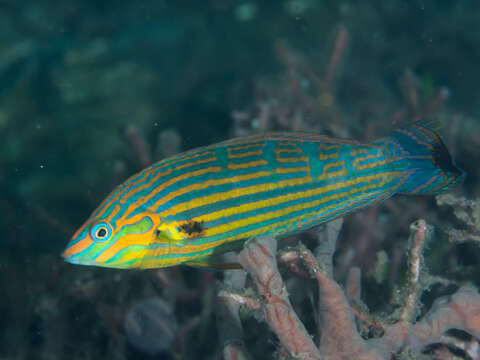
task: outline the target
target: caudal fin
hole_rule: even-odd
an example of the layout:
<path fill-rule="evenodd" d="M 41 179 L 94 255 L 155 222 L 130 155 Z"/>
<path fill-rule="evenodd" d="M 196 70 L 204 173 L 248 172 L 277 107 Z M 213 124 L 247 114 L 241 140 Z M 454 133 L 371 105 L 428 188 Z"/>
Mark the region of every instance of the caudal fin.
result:
<path fill-rule="evenodd" d="M 443 142 L 437 134 L 425 124 L 420 123 L 416 123 L 409 126 L 397 129 L 389 136 L 385 140 L 393 144 L 394 154 L 407 162 L 406 170 L 407 176 L 402 186 L 398 189 L 398 193 L 411 194 L 436 194 L 445 190 L 457 182 L 464 176 L 464 172 L 456 166 L 448 150 Z"/>

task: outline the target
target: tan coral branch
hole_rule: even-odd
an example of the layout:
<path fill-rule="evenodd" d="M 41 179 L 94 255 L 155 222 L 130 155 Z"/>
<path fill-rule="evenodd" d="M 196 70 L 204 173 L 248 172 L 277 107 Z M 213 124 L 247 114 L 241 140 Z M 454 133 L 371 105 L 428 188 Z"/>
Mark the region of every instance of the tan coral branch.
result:
<path fill-rule="evenodd" d="M 239 261 L 253 279 L 263 300 L 263 310 L 266 320 L 270 327 L 278 337 L 281 343 L 290 353 L 294 358 L 306 360 L 318 360 L 322 359 L 318 350 L 302 323 L 291 306 L 285 286 L 281 277 L 278 271 L 276 259 L 276 240 L 271 237 L 264 237 L 247 242 L 243 250 L 239 255 Z"/>

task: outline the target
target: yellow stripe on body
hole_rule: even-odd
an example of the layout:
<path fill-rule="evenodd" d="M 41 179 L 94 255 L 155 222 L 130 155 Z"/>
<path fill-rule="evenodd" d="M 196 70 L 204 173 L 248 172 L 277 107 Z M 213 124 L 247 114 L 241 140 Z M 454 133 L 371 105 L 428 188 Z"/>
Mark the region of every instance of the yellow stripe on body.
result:
<path fill-rule="evenodd" d="M 139 175 L 138 173 L 132 176 L 123 183 L 123 185 L 126 185 L 124 189 L 118 193 L 115 197 L 110 199 L 107 197 L 104 201 L 116 201 L 120 197 L 124 195 L 124 199 L 125 198 L 129 198 L 132 194 L 138 193 L 137 192 L 149 187 L 156 181 L 163 176 L 170 175 L 173 169 L 172 166 L 179 162 L 192 160 L 199 157 L 204 156 L 210 155 L 215 156 L 215 152 L 209 151 L 204 151 L 190 155 L 185 152 L 185 156 L 175 159 L 171 159 L 161 160 L 165 164 L 158 165 L 154 165 L 142 171 L 143 175 L 139 177 L 139 179 L 133 182 L 129 183 L 129 180 Z M 139 183 L 145 180 L 146 177 L 155 172 L 159 172 L 145 184 L 139 187 L 135 188 L 134 186 Z M 160 170 L 167 168 L 164 172 Z M 126 190 L 131 189 L 128 191 Z"/>
<path fill-rule="evenodd" d="M 320 153 L 319 156 L 319 160 L 324 161 L 324 160 L 337 159 L 339 158 L 339 154 L 338 153 L 326 154 Z"/>
<path fill-rule="evenodd" d="M 192 219 L 194 221 L 203 221 L 207 222 L 217 220 L 223 217 L 234 215 L 238 215 L 249 211 L 262 209 L 271 205 L 277 205 L 294 200 L 307 199 L 314 196 L 323 194 L 327 192 L 339 189 L 343 183 L 344 186 L 350 186 L 363 182 L 372 181 L 381 177 L 386 173 L 369 176 L 340 183 L 328 185 L 315 189 L 281 195 L 271 198 L 248 203 L 209 213 Z M 371 186 L 380 186 L 386 183 L 389 180 L 385 180 L 383 183 L 377 184 L 367 184 L 368 188 L 363 187 L 359 189 L 371 189 Z M 345 193 L 339 193 L 331 196 L 327 199 L 332 200 L 336 197 L 340 197 L 345 196 Z M 219 199 L 225 199 L 226 197 L 221 192 L 220 194 Z M 350 195 L 357 192 L 359 191 L 351 191 Z M 305 207 L 305 204 L 300 205 Z M 240 196 L 244 195 L 243 192 Z"/>
<path fill-rule="evenodd" d="M 145 184 L 138 187 L 134 187 L 135 183 L 129 184 L 125 189 L 131 188 L 129 191 L 122 195 L 122 193 L 117 194 L 114 198 L 111 199 L 112 203 L 113 202 L 117 200 L 122 196 L 123 196 L 122 200 L 119 202 L 123 205 L 126 201 L 128 199 L 133 195 L 141 191 L 150 187 L 156 181 L 161 177 L 164 176 L 170 175 L 172 172 L 172 168 L 170 168 L 165 171 L 157 173 L 155 176 L 146 183 Z M 142 178 L 137 182 L 141 182 L 140 180 L 145 180 Z"/>
<path fill-rule="evenodd" d="M 355 166 L 357 170 L 364 170 L 378 167 L 394 163 L 398 161 L 400 159 L 396 158 L 389 158 L 387 159 L 383 158 L 385 159 L 376 162 L 364 164 L 359 164 L 360 160 L 358 161 L 354 161 L 354 166 Z M 362 159 L 365 160 L 366 158 Z"/>
<path fill-rule="evenodd" d="M 303 155 L 303 151 L 299 148 L 298 147 L 294 148 L 288 148 L 278 147 L 274 149 L 274 151 L 276 154 L 283 153 L 294 153 L 292 154 L 298 153 L 296 154 L 302 153 Z"/>
<path fill-rule="evenodd" d="M 356 157 L 354 158 L 352 163 L 355 168 L 360 169 L 361 169 L 361 166 L 365 166 L 366 165 L 358 164 L 369 160 L 376 159 L 380 159 L 385 160 L 385 156 L 382 154 L 369 154 L 369 155 L 361 157 Z M 371 164 L 367 164 L 368 166 Z"/>
<path fill-rule="evenodd" d="M 322 153 L 323 150 L 337 150 L 337 154 L 341 149 L 342 145 L 337 143 L 322 143 L 324 144 L 319 144 L 318 147 L 319 152 Z"/>
<path fill-rule="evenodd" d="M 277 222 L 267 227 L 263 227 L 225 238 L 216 241 L 198 245 L 190 244 L 187 242 L 181 246 L 176 246 L 172 243 L 169 253 L 174 254 L 184 254 L 195 253 L 207 250 L 212 250 L 213 252 L 215 248 L 225 243 L 231 242 L 243 239 L 247 239 L 255 236 L 263 234 L 268 231 L 287 225 L 290 223 L 300 223 L 305 219 L 310 218 L 315 214 L 319 213 L 318 208 L 307 213 L 293 217 L 289 219 Z M 338 207 L 337 212 L 341 212 L 346 206 L 352 206 L 357 203 L 366 199 L 375 197 L 379 192 L 360 197 L 352 203 L 351 198 L 339 203 L 330 205 L 322 209 L 324 214 L 333 209 Z M 179 257 L 161 259 L 162 265 L 167 266 L 183 263 L 193 259 L 205 256 L 208 256 L 208 254 L 197 255 L 193 254 Z M 140 256 L 136 252 L 132 252 L 125 257 L 126 261 L 135 259 Z M 145 260 L 142 265 L 152 264 L 153 266 L 158 265 L 160 259 L 154 259 L 152 260 Z M 158 249 L 158 254 L 153 256 L 160 256 L 164 254 L 163 249 Z M 379 198 L 383 198 L 388 196 L 390 192 L 386 192 L 384 197 Z M 260 222 L 266 220 L 263 217 Z M 359 191 L 366 191 L 364 189 Z"/>
<path fill-rule="evenodd" d="M 140 197 L 135 201 L 128 205 L 128 208 L 124 212 L 122 216 L 117 220 L 117 224 L 121 224 L 119 223 L 131 214 L 132 211 L 136 210 L 141 203 L 147 202 L 157 194 L 168 186 L 174 184 L 179 181 L 195 176 L 202 175 L 210 173 L 216 173 L 221 172 L 222 168 L 217 166 L 213 166 L 207 168 L 189 172 L 170 179 L 158 186 L 147 195 Z M 134 192 L 133 191 L 132 195 L 141 190 L 136 189 L 138 190 Z M 170 194 L 169 194 L 163 198 L 167 198 Z M 126 201 L 125 197 L 122 201 Z M 125 206 L 125 204 L 122 205 Z"/>
<path fill-rule="evenodd" d="M 139 173 L 135 174 L 130 177 L 122 184 L 125 187 L 112 198 L 108 197 L 104 199 L 97 209 L 101 208 L 108 203 L 116 201 L 121 197 L 123 197 L 121 203 L 124 203 L 126 199 L 140 191 L 150 187 L 153 183 L 163 176 L 171 175 L 172 167 L 168 168 L 164 171 L 160 171 L 169 166 L 171 166 L 179 162 L 191 160 L 202 156 L 215 155 L 215 152 L 209 151 L 204 151 L 189 155 L 189 151 L 181 157 L 176 159 L 168 159 L 160 161 L 166 163 L 159 165 L 154 165 L 142 171 L 143 175 L 139 177 L 136 181 L 129 183 L 130 179 L 137 177 Z M 144 181 L 146 177 L 155 172 L 159 172 L 145 184 L 139 187 L 135 188 L 135 185 Z M 105 206 L 103 210 L 96 215 L 92 220 L 98 218 L 102 217 L 109 207 Z M 83 230 L 83 227 L 76 232 L 79 233 Z"/>
<path fill-rule="evenodd" d="M 185 153 L 177 155 L 174 156 L 179 158 L 167 163 L 166 165 L 173 165 L 181 161 L 187 161 L 192 160 L 199 157 L 206 156 L 216 156 L 216 153 L 213 151 L 207 151 L 205 150 L 198 152 L 198 148 L 193 150 Z M 192 151 L 193 153 L 194 154 L 190 155 L 189 155 Z"/>
<path fill-rule="evenodd" d="M 217 173 L 222 171 L 222 168 L 219 166 L 210 166 L 210 167 L 193 171 L 179 175 L 166 181 L 159 185 L 146 196 L 144 198 L 145 202 L 149 201 L 152 198 L 167 187 L 180 181 L 186 179 L 193 177 L 207 174 L 212 173 Z"/>
<path fill-rule="evenodd" d="M 234 145 L 227 147 L 228 151 L 233 153 L 237 151 L 246 150 L 259 147 L 263 147 L 267 144 L 263 141 L 255 143 L 246 145 L 234 146 L 236 145 Z"/>
<path fill-rule="evenodd" d="M 304 166 L 302 167 L 285 167 L 287 168 L 281 167 L 275 169 L 275 173 L 280 174 L 284 174 L 298 172 L 298 173 L 305 172 L 309 174 L 310 174 L 311 169 L 310 166 Z"/>
<path fill-rule="evenodd" d="M 227 158 L 230 159 L 243 158 L 253 156 L 261 156 L 263 152 L 263 150 L 248 151 L 249 152 L 241 153 L 232 153 L 230 148 L 227 148 Z"/>
<path fill-rule="evenodd" d="M 322 174 L 319 177 L 320 180 L 324 180 L 329 179 L 340 176 L 345 176 L 349 173 L 345 165 L 345 161 L 343 160 L 338 160 L 338 161 L 326 164 L 323 168 Z M 340 167 L 339 166 L 343 167 L 339 170 L 331 171 L 328 171 L 332 168 Z"/>
<path fill-rule="evenodd" d="M 311 169 L 310 162 L 310 158 L 304 155 L 304 151 L 298 147 L 296 143 L 284 143 L 274 149 L 276 160 L 278 164 L 296 164 L 305 163 L 306 166 L 297 168 L 295 169 L 298 171 L 303 168 L 308 174 L 310 177 Z M 282 156 L 282 154 L 297 154 L 300 156 Z M 277 168 L 282 169 L 288 169 L 290 168 L 281 167 L 281 165 Z M 284 146 L 291 146 L 294 148 L 288 147 Z"/>
<path fill-rule="evenodd" d="M 183 187 L 169 193 L 160 199 L 153 205 L 151 207 L 152 211 L 156 212 L 159 208 L 169 201 L 178 196 L 197 190 L 202 190 L 214 186 L 221 185 L 243 181 L 274 175 L 276 173 L 273 171 L 260 171 L 255 173 L 235 176 L 224 178 L 207 180 L 200 183 L 196 183 L 188 186 Z M 171 213 L 167 210 L 160 215 L 164 217 L 171 215 Z"/>
<path fill-rule="evenodd" d="M 299 167 L 297 168 L 278 168 L 272 171 L 261 170 L 255 173 L 235 176 L 218 179 L 207 180 L 201 183 L 196 183 L 171 192 L 160 199 L 150 207 L 153 212 L 155 212 L 166 203 L 176 197 L 196 190 L 203 190 L 212 186 L 216 186 L 231 183 L 237 183 L 242 181 L 251 180 L 263 177 L 271 176 L 277 174 L 284 174 L 296 172 L 307 172 L 311 169 L 307 167 Z M 188 202 L 177 205 L 181 210 L 174 211 L 174 213 L 170 211 L 173 207 L 161 213 L 161 216 L 165 217 L 171 215 L 173 215 L 179 212 L 187 210 L 192 207 L 202 206 L 197 204 L 199 197 Z M 311 178 L 307 178 L 302 184 L 312 180 Z M 236 190 L 232 190 L 234 193 Z"/>
<path fill-rule="evenodd" d="M 247 186 L 213 194 L 199 197 L 191 200 L 187 202 L 174 205 L 161 213 L 161 217 L 166 217 L 197 207 L 211 204 L 223 199 L 228 199 L 240 196 L 251 195 L 266 191 L 274 190 L 286 187 L 298 185 L 303 185 L 312 182 L 312 178 L 308 176 L 302 178 L 286 180 Z M 186 188 L 175 191 L 162 198 L 162 203 L 156 204 L 152 210 L 154 211 L 169 200 L 183 193 L 187 193 L 193 190 L 207 188 L 211 186 L 251 179 L 260 178 L 256 175 L 263 172 L 266 176 L 275 174 L 275 171 L 263 171 L 257 173 L 246 175 L 242 175 L 216 180 L 209 180 L 199 184 L 195 184 Z M 169 199 L 164 201 L 165 197 Z"/>
<path fill-rule="evenodd" d="M 184 168 L 192 167 L 198 165 L 204 164 L 217 161 L 217 157 L 215 156 L 212 157 L 203 159 L 202 159 L 191 162 L 187 162 L 187 163 L 175 166 L 175 170 L 186 169 Z"/>
<path fill-rule="evenodd" d="M 280 163 L 300 163 L 304 162 L 308 163 L 309 162 L 309 158 L 305 156 L 300 156 L 302 157 L 276 157 L 276 161 L 277 161 Z"/>
<path fill-rule="evenodd" d="M 360 154 L 370 154 L 372 148 L 377 148 L 378 150 L 378 147 L 371 146 L 367 147 L 364 146 L 364 147 L 355 148 L 352 150 L 350 155 L 353 157 L 354 157 Z"/>
<path fill-rule="evenodd" d="M 257 160 L 245 163 L 229 163 L 226 167 L 230 170 L 245 169 L 258 166 L 264 166 L 268 164 L 269 163 L 265 160 L 261 159 L 262 160 Z"/>
<path fill-rule="evenodd" d="M 372 181 L 381 178 L 386 178 L 379 183 L 369 184 L 359 188 L 351 188 L 346 191 L 328 196 L 321 199 L 301 204 L 297 204 L 264 214 L 254 216 L 209 228 L 204 229 L 205 237 L 216 235 L 259 222 L 272 219 L 281 216 L 287 215 L 292 212 L 308 207 L 315 206 L 346 196 L 346 195 L 351 197 L 359 193 L 376 188 L 381 187 L 391 180 L 391 176 L 387 178 L 386 174 L 391 175 L 396 173 L 391 173 L 377 174 L 363 178 L 354 179 L 344 182 L 328 185 L 318 189 L 301 192 L 299 196 L 295 194 L 281 195 L 271 199 L 254 202 L 214 212 L 191 219 L 195 221 L 203 221 L 207 222 L 220 219 L 220 218 L 231 215 L 237 215 L 245 212 L 270 206 L 271 205 L 276 205 L 293 200 L 304 199 L 331 191 L 353 186 L 364 181 Z"/>
<path fill-rule="evenodd" d="M 184 156 L 165 163 L 160 166 L 154 166 L 145 170 L 145 174 L 134 182 L 128 184 L 125 188 L 120 191 L 112 198 L 107 197 L 100 205 L 97 209 L 103 208 L 92 220 L 102 217 L 109 208 L 108 203 L 116 201 L 122 197 L 121 203 L 124 204 L 128 199 L 141 191 L 149 188 L 163 176 L 170 175 L 172 171 L 171 167 L 162 172 L 160 170 L 179 162 L 191 160 L 202 156 L 215 155 L 216 152 L 204 150 L 191 155 L 187 152 Z M 245 139 L 235 139 L 225 142 L 243 144 L 232 149 L 232 151 L 239 150 L 261 146 L 265 146 L 264 139 L 253 137 Z M 202 175 L 203 169 L 196 173 L 194 172 L 176 177 L 154 189 L 149 195 L 141 200 L 148 201 L 167 186 L 191 176 Z M 229 165 L 229 169 L 239 169 L 262 165 L 266 165 L 263 159 L 258 162 L 254 162 L 243 164 L 235 164 Z M 291 169 L 285 168 L 280 168 L 275 173 L 284 174 L 297 171 L 305 171 L 305 168 Z M 134 186 L 142 181 L 153 172 L 159 172 L 145 184 L 135 188 Z M 273 138 L 285 138 L 285 135 L 279 134 L 274 134 Z M 211 159 L 201 159 L 199 163 L 206 161 L 215 161 L 212 157 Z M 77 235 L 85 229 L 82 226 L 76 233 Z M 189 163 L 178 166 L 182 167 L 193 166 Z M 222 147 L 222 143 L 218 145 L 214 148 Z M 317 139 L 314 135 L 312 139 Z M 137 174 L 130 178 L 138 176 Z M 125 214 L 130 213 L 127 210 Z"/>
<path fill-rule="evenodd" d="M 310 183 L 315 180 L 310 176 L 306 176 L 301 178 L 259 184 L 237 188 L 230 190 L 209 195 L 198 197 L 189 201 L 172 206 L 161 213 L 162 217 L 173 216 L 181 212 L 202 206 L 209 205 L 216 202 L 237 197 L 257 194 L 262 192 L 271 191 L 283 188 L 304 185 Z M 240 181 L 253 179 L 274 174 L 272 172 L 267 171 L 257 173 L 215 180 L 209 180 L 202 183 L 192 185 L 170 193 L 164 197 L 151 208 L 154 212 L 168 201 L 178 196 L 194 190 L 199 190 L 207 188 L 211 186 L 220 185 L 231 182 L 235 183 Z M 325 171 L 318 179 L 323 180 L 347 175 L 347 169 L 346 168 L 329 173 Z M 325 167 L 327 169 L 334 166 L 345 165 L 345 161 L 340 161 Z M 360 178 L 366 181 L 373 179 L 370 175 L 370 177 Z M 311 168 L 307 167 L 303 169 L 308 172 Z M 300 170 L 293 167 L 292 172 Z M 378 174 L 372 176 L 382 176 Z M 336 184 L 326 186 L 335 186 Z"/>
<path fill-rule="evenodd" d="M 363 170 L 370 169 L 378 167 L 392 163 L 392 161 L 388 160 L 381 160 L 376 162 L 364 164 L 358 164 L 357 162 L 356 169 L 359 170 Z"/>
<path fill-rule="evenodd" d="M 144 190 L 149 188 L 159 179 L 163 176 L 169 175 L 173 172 L 171 167 L 163 172 L 157 174 L 145 184 L 136 188 L 134 187 L 128 192 L 124 195 L 120 203 L 123 204 L 132 196 Z M 194 162 L 179 165 L 174 169 L 176 170 L 192 166 L 206 163 L 215 161 L 218 159 L 211 157 L 213 158 L 201 159 Z M 180 178 L 182 174 L 163 183 L 154 189 L 157 189 L 173 180 L 177 179 L 181 180 L 184 178 Z M 201 174 L 204 172 L 195 173 L 195 171 L 187 174 L 189 175 L 185 178 Z M 149 199 L 149 196 L 145 196 L 143 200 L 146 201 Z M 192 156 L 189 158 L 194 158 L 198 156 Z M 200 169 L 199 171 L 204 171 L 205 169 Z M 202 153 L 203 156 L 208 153 Z M 210 167 L 206 169 L 210 169 L 213 167 Z M 129 184 L 132 186 L 135 184 Z M 186 173 L 182 175 L 187 175 Z"/>

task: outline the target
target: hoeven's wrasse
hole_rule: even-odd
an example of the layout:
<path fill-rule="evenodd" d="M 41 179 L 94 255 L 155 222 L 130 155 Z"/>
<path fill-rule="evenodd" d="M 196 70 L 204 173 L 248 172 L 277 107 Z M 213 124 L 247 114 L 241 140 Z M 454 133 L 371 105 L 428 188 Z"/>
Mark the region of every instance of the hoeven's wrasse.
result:
<path fill-rule="evenodd" d="M 214 261 L 216 255 L 240 247 L 249 238 L 266 235 L 281 236 L 304 230 L 384 200 L 395 194 L 436 194 L 446 189 L 464 175 L 456 166 L 439 136 L 425 124 L 417 123 L 394 131 L 391 135 L 370 143 L 364 143 L 312 134 L 286 133 L 272 133 L 239 138 L 200 148 L 163 160 L 136 174 L 115 189 L 93 213 L 87 221 L 74 235 L 63 254 L 64 259 L 71 263 L 116 268 L 158 268 L 181 264 L 211 267 L 223 267 Z"/>

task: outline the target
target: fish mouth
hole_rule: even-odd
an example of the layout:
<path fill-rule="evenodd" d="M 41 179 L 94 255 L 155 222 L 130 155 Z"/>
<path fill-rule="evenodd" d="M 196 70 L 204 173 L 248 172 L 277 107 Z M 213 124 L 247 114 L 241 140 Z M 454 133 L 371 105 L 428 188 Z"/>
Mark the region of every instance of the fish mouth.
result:
<path fill-rule="evenodd" d="M 83 264 L 83 263 L 80 259 L 73 257 L 71 257 L 67 255 L 66 256 L 64 252 L 62 255 L 62 256 L 65 262 L 72 264 L 79 265 Z"/>
<path fill-rule="evenodd" d="M 68 250 L 70 249 L 68 248 L 62 252 L 61 256 L 64 260 L 65 261 L 71 263 L 77 263 L 78 259 L 76 260 L 75 260 L 73 255 L 72 257 L 72 252 Z"/>
<path fill-rule="evenodd" d="M 85 260 L 78 256 L 72 255 L 68 250 L 67 248 L 61 255 L 65 262 L 72 264 L 79 265 L 97 265 L 92 261 Z"/>

